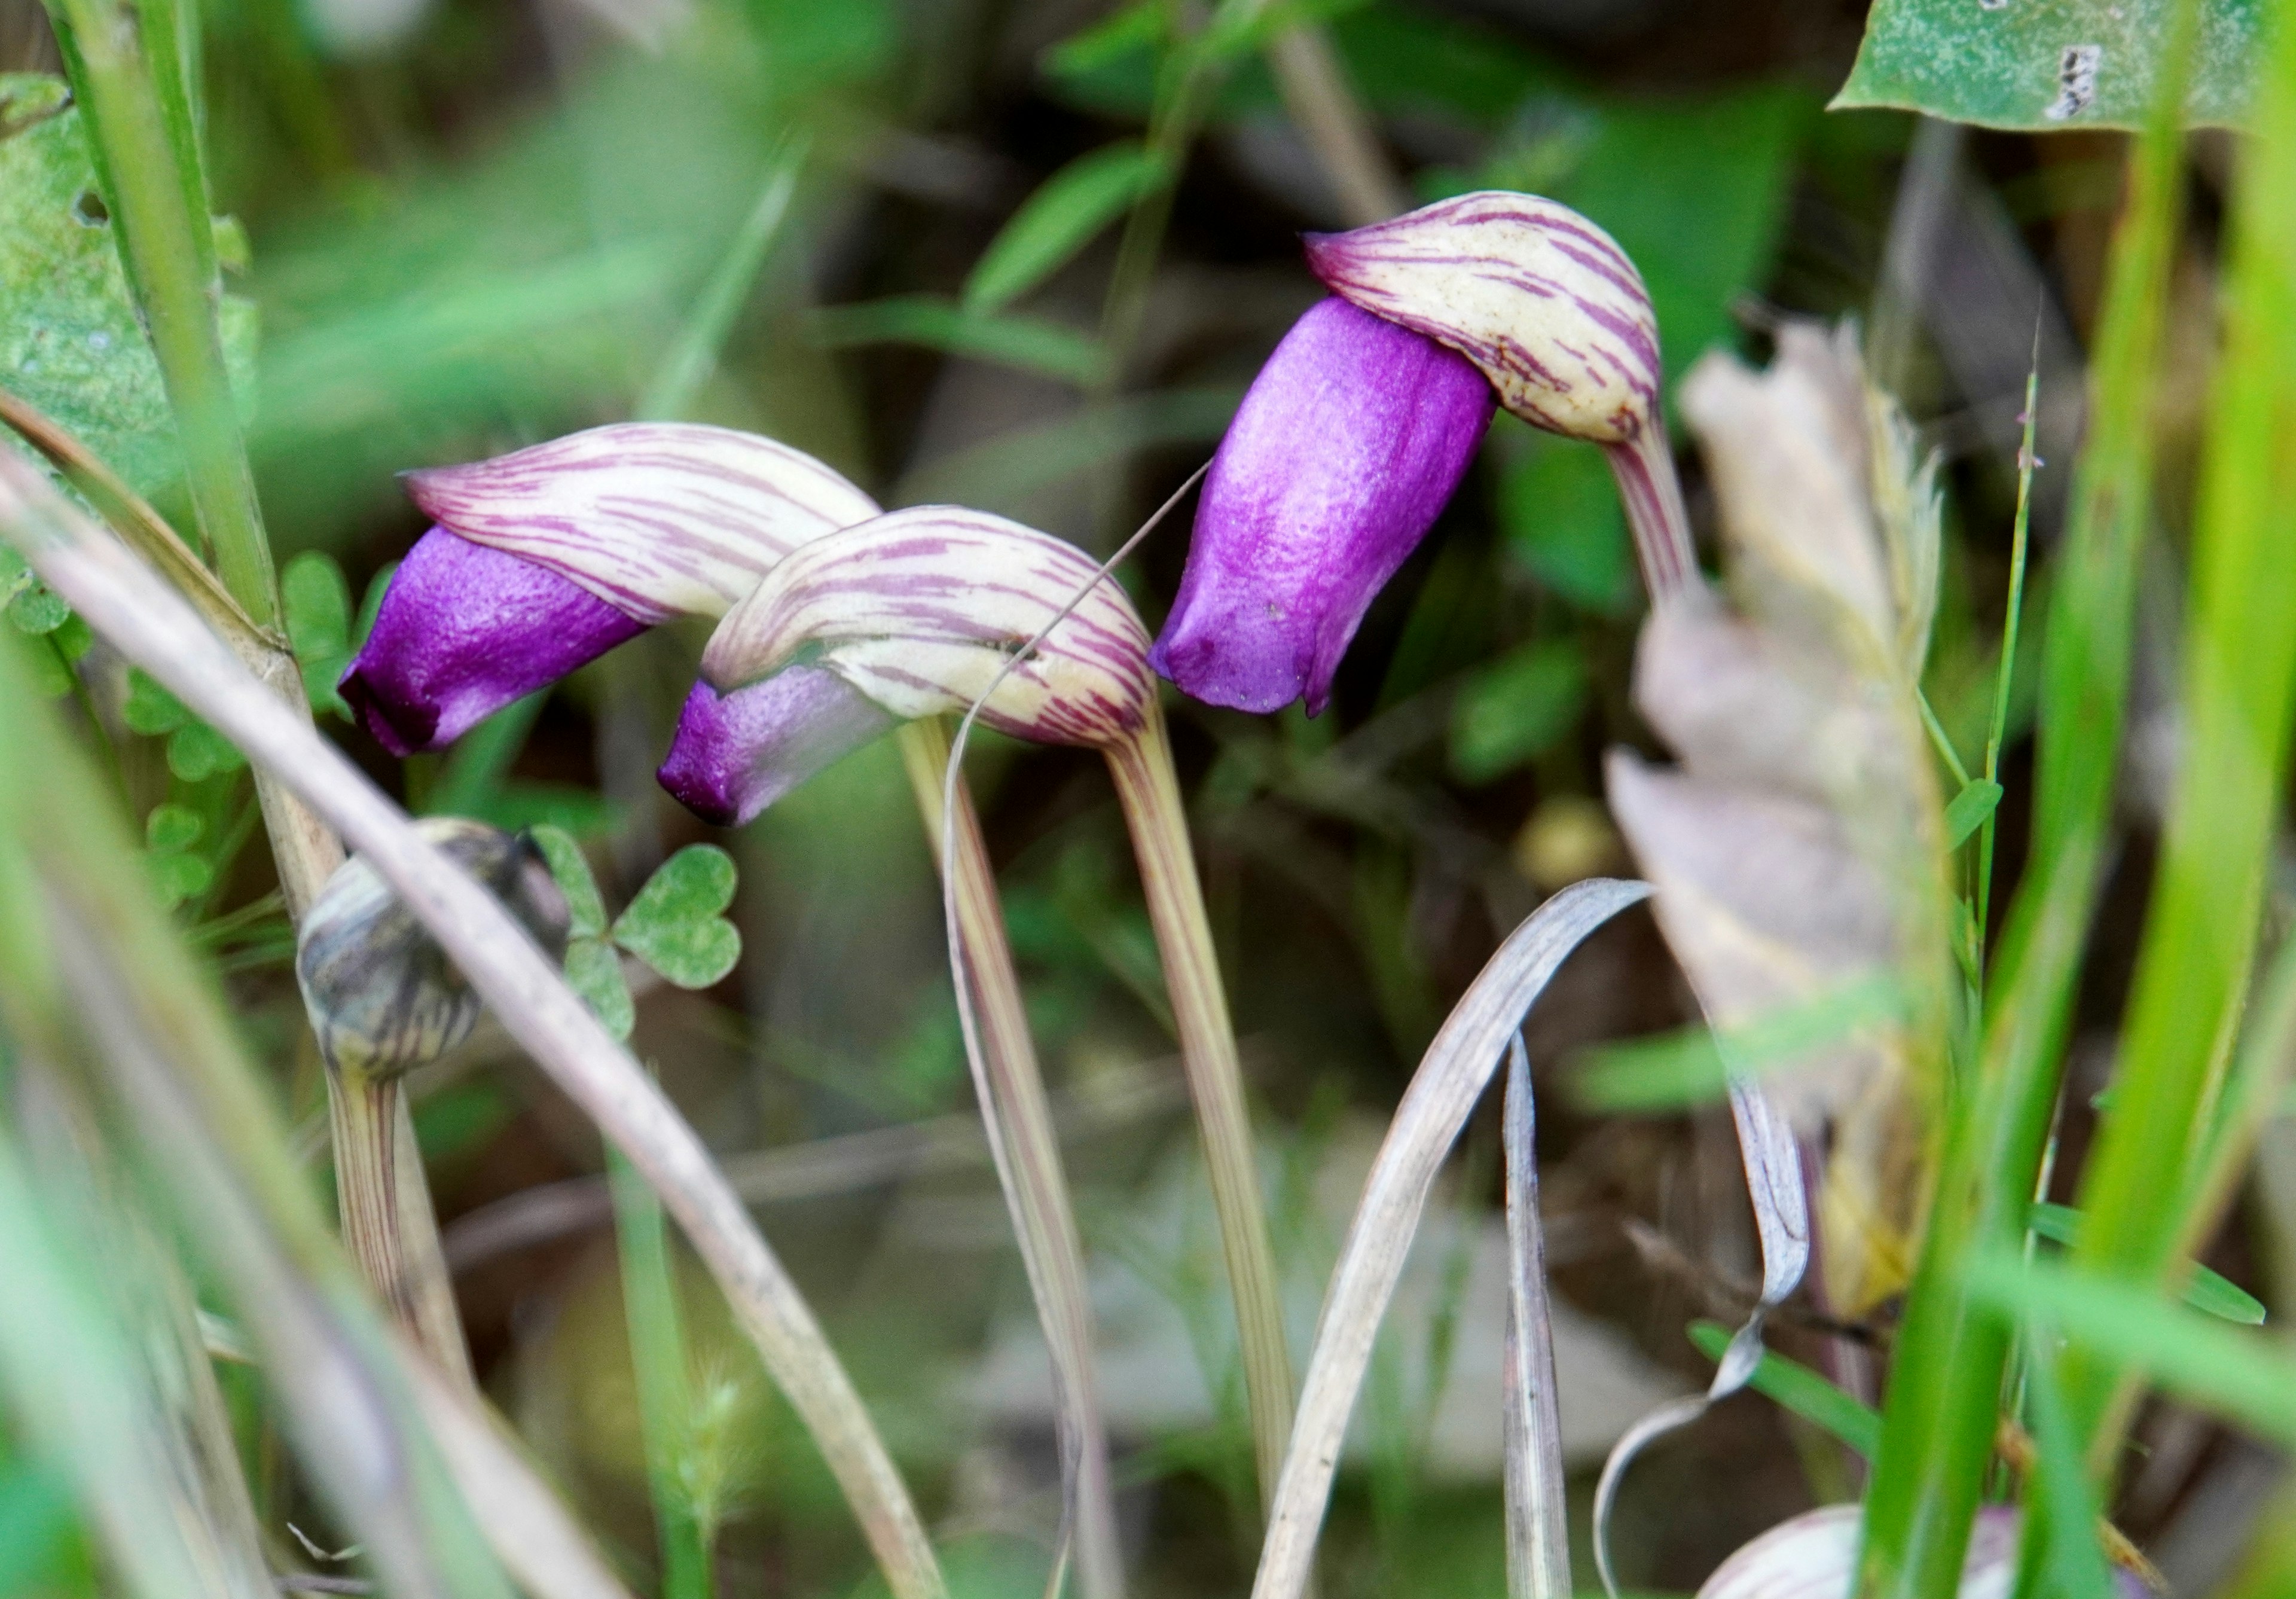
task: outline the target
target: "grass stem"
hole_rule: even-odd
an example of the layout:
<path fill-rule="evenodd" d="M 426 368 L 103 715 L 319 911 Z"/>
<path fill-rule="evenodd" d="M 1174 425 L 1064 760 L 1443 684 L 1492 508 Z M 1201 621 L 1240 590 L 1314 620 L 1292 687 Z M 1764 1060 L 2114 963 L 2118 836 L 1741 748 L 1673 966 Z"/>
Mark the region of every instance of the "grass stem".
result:
<path fill-rule="evenodd" d="M 625 1313 L 642 1427 L 645 1461 L 660 1548 L 662 1599 L 707 1599 L 713 1590 L 709 1550 L 680 1472 L 693 1412 L 690 1379 L 664 1214 L 657 1196 L 620 1152 L 608 1149 L 607 1160 L 615 1215 Z"/>

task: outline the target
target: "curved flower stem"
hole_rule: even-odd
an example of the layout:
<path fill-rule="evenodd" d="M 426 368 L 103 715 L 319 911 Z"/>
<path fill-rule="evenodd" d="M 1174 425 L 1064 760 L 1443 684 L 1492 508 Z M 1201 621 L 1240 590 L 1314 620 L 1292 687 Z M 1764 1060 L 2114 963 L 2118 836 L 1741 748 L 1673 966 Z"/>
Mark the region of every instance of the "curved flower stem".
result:
<path fill-rule="evenodd" d="M 1284 1332 L 1274 1256 L 1260 1192 L 1240 1061 L 1192 852 L 1185 816 L 1160 709 L 1152 701 L 1145 723 L 1136 735 L 1104 750 L 1134 843 L 1199 1121 L 1240 1332 L 1242 1356 L 1263 1509 L 1269 1505 L 1282 1468 L 1294 1414 L 1294 1375 Z"/>
<path fill-rule="evenodd" d="M 340 1231 L 345 1246 L 388 1308 L 446 1374 L 471 1384 L 474 1378 L 448 1282 L 424 1280 L 423 1272 L 433 1268 L 444 1279 L 444 1259 L 409 1116 L 397 1077 L 378 1077 L 328 1069 L 331 1130 L 336 1165 Z"/>
<path fill-rule="evenodd" d="M 1629 441 L 1603 447 L 1623 501 L 1645 586 L 1652 604 L 1693 590 L 1699 581 L 1699 570 L 1684 499 L 1673 459 L 1668 430 L 1656 414 Z"/>
<path fill-rule="evenodd" d="M 1063 1466 L 1074 1475 L 1077 1564 L 1086 1599 L 1114 1599 L 1124 1587 L 1107 1438 L 1099 1398 L 1092 1318 L 1080 1239 L 1059 1149 L 1057 1130 L 1031 1039 L 991 865 L 968 788 L 956 784 L 953 849 L 947 849 L 942 828 L 950 758 L 947 732 L 937 718 L 903 724 L 897 739 L 937 861 L 944 860 L 981 1046 L 973 1068 L 990 1150 L 1012 1215 L 1053 1364 Z"/>

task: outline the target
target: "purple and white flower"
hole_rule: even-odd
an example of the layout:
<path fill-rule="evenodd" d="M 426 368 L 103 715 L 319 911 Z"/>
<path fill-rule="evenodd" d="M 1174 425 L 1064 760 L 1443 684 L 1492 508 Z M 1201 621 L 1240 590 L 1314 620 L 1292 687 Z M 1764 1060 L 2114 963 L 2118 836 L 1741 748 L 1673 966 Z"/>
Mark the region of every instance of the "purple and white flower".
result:
<path fill-rule="evenodd" d="M 1201 502 L 1182 589 L 1156 646 L 1155 667 L 1195 697 L 1247 710 L 1269 711 L 1304 695 L 1312 714 L 1327 702 L 1333 673 L 1373 598 L 1409 555 L 1450 497 L 1498 405 L 1538 427 L 1602 445 L 1618 479 L 1652 595 L 1663 599 L 1694 586 L 1696 570 L 1660 408 L 1660 342 L 1647 293 L 1633 264 L 1601 228 L 1565 207 L 1527 194 L 1486 191 L 1433 204 L 1387 223 L 1306 241 L 1309 265 L 1338 298 L 1314 306 L 1290 332 L 1253 384 L 1218 450 Z"/>
<path fill-rule="evenodd" d="M 477 463 L 406 473 L 410 496 L 436 522 L 393 577 L 369 636 L 342 677 L 340 691 L 372 734 L 398 755 L 447 744 L 499 708 L 554 681 L 649 627 L 679 615 L 721 616 L 791 548 L 876 513 L 877 506 L 857 488 L 816 459 L 758 435 L 690 424 L 627 423 L 594 429 Z"/>
<path fill-rule="evenodd" d="M 980 719 L 1001 732 L 1037 742 L 1106 748 L 1140 731 L 1153 709 L 1146 630 L 1119 586 L 1099 580 L 1093 559 L 1063 541 L 987 512 L 927 505 L 889 513 L 809 544 L 777 566 L 720 624 L 701 657 L 703 677 L 735 700 L 759 676 L 787 670 L 801 653 L 897 719 L 964 710 L 985 694 Z M 1051 632 L 1027 656 L 1014 657 L 1049 626 Z M 697 722 L 691 701 L 681 743 Z"/>
<path fill-rule="evenodd" d="M 891 728 L 897 719 L 840 676 L 817 665 L 798 663 L 751 684 L 722 693 L 706 681 L 696 681 L 684 707 L 671 747 L 657 775 L 662 787 L 703 821 L 725 827 L 745 824 L 818 771 Z"/>

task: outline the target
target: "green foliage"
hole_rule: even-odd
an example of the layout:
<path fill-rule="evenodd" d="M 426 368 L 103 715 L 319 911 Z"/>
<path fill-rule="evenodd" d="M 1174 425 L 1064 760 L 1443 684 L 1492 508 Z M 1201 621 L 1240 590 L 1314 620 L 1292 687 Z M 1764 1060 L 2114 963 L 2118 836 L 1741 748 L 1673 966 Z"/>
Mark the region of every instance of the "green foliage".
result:
<path fill-rule="evenodd" d="M 1957 849 L 1980 828 L 1997 808 L 2004 791 L 2000 783 L 1980 777 L 1965 783 L 1948 803 L 1944 815 L 1948 849 Z"/>
<path fill-rule="evenodd" d="M 122 705 L 122 718 L 130 731 L 147 736 L 168 738 L 167 758 L 170 772 L 186 783 L 197 783 L 218 773 L 240 770 L 245 764 L 244 757 L 216 731 L 193 718 L 173 694 L 139 668 L 131 668 L 127 676 L 128 690 Z"/>
<path fill-rule="evenodd" d="M 206 819 L 196 811 L 173 804 L 156 807 L 145 819 L 146 862 L 164 905 L 172 907 L 206 890 L 215 879 L 214 865 L 193 850 L 206 832 Z"/>
<path fill-rule="evenodd" d="M 80 116 L 61 79 L 34 75 L 0 75 L 0 381 L 84 440 L 132 487 L 147 493 L 171 483 L 182 470 L 175 430 L 159 368 L 140 327 L 112 238 Z M 251 396 L 257 319 L 252 302 L 227 294 L 218 317 L 235 390 Z M 244 262 L 245 242 L 233 224 L 216 223 L 217 254 L 228 263 Z"/>
<path fill-rule="evenodd" d="M 1169 164 L 1162 156 L 1134 140 L 1124 139 L 1076 159 L 1052 175 L 1030 195 L 983 253 L 966 281 L 963 299 L 964 312 L 974 317 L 996 313 L 1052 275 L 1143 195 L 1171 177 Z"/>
<path fill-rule="evenodd" d="M 2260 1300 L 2206 1267 L 2191 1265 L 2192 1278 L 2184 1293 L 2185 1302 L 2194 1309 L 2241 1324 L 2261 1325 L 2267 1319 L 2267 1308 Z M 2081 1228 L 2082 1214 L 2075 1208 L 2047 1202 L 2036 1203 L 2030 1217 L 2032 1230 L 2042 1238 L 2070 1247 L 2077 1243 Z"/>
<path fill-rule="evenodd" d="M 696 844 L 677 851 L 653 873 L 612 926 L 613 939 L 676 985 L 689 988 L 705 988 L 726 978 L 738 960 L 741 948 L 740 932 L 720 914 L 732 903 L 738 874 L 731 856 L 715 845 Z"/>
<path fill-rule="evenodd" d="M 349 590 L 340 568 L 332 557 L 322 552 L 305 552 L 287 562 L 280 576 L 283 619 L 308 700 L 315 710 L 328 712 L 348 720 L 351 714 L 334 687 L 351 657 Z"/>
<path fill-rule="evenodd" d="M 1749 1382 L 1751 1386 L 1790 1412 L 1819 1427 L 1870 1460 L 1879 1445 L 1882 1423 L 1879 1413 L 1834 1385 L 1816 1371 L 1766 1349 Z M 1690 1341 L 1710 1360 L 1719 1361 L 1733 1338 L 1732 1330 L 1718 1323 L 1701 1320 L 1688 1327 Z"/>
<path fill-rule="evenodd" d="M 1592 446 L 1538 433 L 1504 413 L 1493 425 L 1493 447 L 1502 457 L 1497 507 L 1509 555 L 1547 587 L 1582 610 L 1606 615 L 1628 611 L 1637 596 L 1632 554 L 1614 481 L 1601 452 Z"/>
<path fill-rule="evenodd" d="M 715 845 L 693 845 L 676 853 L 654 873 L 620 916 L 609 924 L 602 895 L 579 846 L 569 833 L 555 825 L 539 824 L 530 832 L 569 904 L 570 938 L 563 966 L 570 983 L 615 1036 L 627 1038 L 635 1023 L 635 1007 L 616 949 L 627 950 L 676 986 L 705 988 L 723 980 L 739 961 L 741 934 L 721 914 L 731 904 L 738 875 L 733 858 Z"/>
<path fill-rule="evenodd" d="M 1990 6 L 1964 0 L 1879 0 L 1869 14 L 1857 60 L 1833 108 L 1897 107 L 1949 120 L 2034 131 L 2140 126 L 2154 96 L 2157 66 L 2166 44 L 2174 0 L 2054 0 Z M 2185 102 L 2185 119 L 2195 124 L 2236 124 L 2245 118 L 2259 56 L 2262 0 L 2204 0 L 2199 44 Z"/>
<path fill-rule="evenodd" d="M 914 294 L 818 311 L 812 321 L 815 338 L 826 348 L 838 348 L 883 343 L 911 343 L 1010 366 L 1085 386 L 1097 382 L 1106 369 L 1106 354 L 1094 339 L 1049 322 L 1016 316 L 988 315 L 934 296 Z"/>
<path fill-rule="evenodd" d="M 1568 639 L 1544 639 L 1521 646 L 1472 675 L 1455 703 L 1449 736 L 1452 767 L 1464 783 L 1491 782 L 1542 753 L 1575 726 L 1587 696 L 1589 683 L 1577 644 Z"/>

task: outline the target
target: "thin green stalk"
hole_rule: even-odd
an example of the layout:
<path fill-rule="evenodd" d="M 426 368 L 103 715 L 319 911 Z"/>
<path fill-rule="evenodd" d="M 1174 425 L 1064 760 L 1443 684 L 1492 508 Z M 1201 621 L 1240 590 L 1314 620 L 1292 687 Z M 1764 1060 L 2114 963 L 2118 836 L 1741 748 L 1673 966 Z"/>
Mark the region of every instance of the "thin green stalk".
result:
<path fill-rule="evenodd" d="M 133 286 L 176 422 L 191 498 L 225 586 L 257 624 L 274 625 L 279 614 L 275 577 L 254 488 L 217 322 L 222 288 L 173 0 L 50 0 L 49 11 L 77 99 L 86 119 L 122 262 Z"/>
<path fill-rule="evenodd" d="M 1161 713 L 1154 703 L 1140 733 L 1105 751 L 1136 851 L 1196 1109 L 1240 1332 L 1241 1351 L 1263 1509 L 1271 1505 L 1292 1427 L 1295 1386 L 1241 1067 Z"/>
<path fill-rule="evenodd" d="M 2028 371 L 2010 573 L 1990 720 L 1983 765 L 1984 780 L 1997 783 L 2001 749 L 2005 740 L 2021 625 L 2028 556 L 2031 483 L 2038 462 L 2034 453 L 2038 411 L 2038 330 L 2034 365 Z M 1980 824 L 1974 899 L 1974 918 L 1978 937 L 1979 998 L 1981 1002 L 1982 941 L 1988 922 L 1998 806 Z"/>
<path fill-rule="evenodd" d="M 725 252 L 638 405 L 636 415 L 643 420 L 673 420 L 684 417 L 715 365 L 719 352 L 788 214 L 808 152 L 804 140 L 791 141 L 770 159 L 767 179 L 753 208 Z"/>
<path fill-rule="evenodd" d="M 664 1214 L 660 1201 L 644 1178 L 619 1152 L 608 1149 L 608 1169 L 615 1212 L 627 1328 L 635 1374 L 648 1478 L 655 1511 L 662 1568 L 661 1599 L 708 1599 L 714 1590 L 709 1547 L 681 1472 L 693 1411 L 685 1350 Z"/>
<path fill-rule="evenodd" d="M 1857 1591 L 1869 1599 L 1948 1599 L 1954 1594 L 1993 1441 L 2010 1328 L 1970 1300 L 1963 1278 L 1976 1250 L 2016 1250 L 2046 1139 L 2076 979 L 2100 884 L 2131 661 L 2136 554 L 2150 510 L 2152 453 L 2148 422 L 2182 191 L 2179 108 L 2197 6 L 2180 0 L 2156 86 L 2154 115 L 2130 155 L 2128 199 L 2116 233 L 2092 376 L 2092 422 L 2051 601 L 2039 710 L 2032 866 L 2021 884 L 2003 934 L 1976 1075 L 1949 1102 L 1935 1200 L 1910 1292 L 1884 1408 L 1884 1436 L 1866 1502 Z"/>
<path fill-rule="evenodd" d="M 2185 730 L 2160 868 L 2136 969 L 2116 1088 L 2082 1185 L 2086 1220 L 2075 1257 L 2087 1270 L 2133 1284 L 2160 1284 L 2175 1268 L 2185 1217 L 2178 1203 L 2206 1144 L 2253 957 L 2272 841 L 2281 812 L 2296 687 L 2296 565 L 2286 550 L 2285 512 L 2296 483 L 2296 374 L 2288 355 L 2296 336 L 2296 266 L 2288 254 L 2296 232 L 2296 21 L 2284 4 L 2259 78 L 2255 121 L 2235 196 L 2225 341 L 2202 469 L 2193 557 L 2193 594 L 2185 652 Z M 2116 1363 L 2092 1350 L 2067 1360 L 2067 1405 L 2098 1469 L 2114 1460 Z"/>

